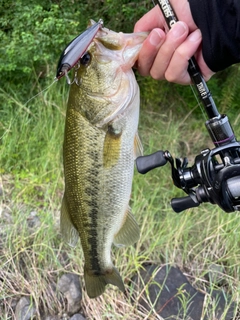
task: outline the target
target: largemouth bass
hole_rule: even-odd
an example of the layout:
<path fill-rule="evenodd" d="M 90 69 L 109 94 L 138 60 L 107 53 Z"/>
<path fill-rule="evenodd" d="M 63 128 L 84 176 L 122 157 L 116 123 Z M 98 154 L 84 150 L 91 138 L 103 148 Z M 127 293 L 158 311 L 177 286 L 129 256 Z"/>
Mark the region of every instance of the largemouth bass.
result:
<path fill-rule="evenodd" d="M 64 162 L 65 188 L 61 211 L 61 230 L 62 234 L 69 244 L 74 246 L 80 236 L 85 259 L 84 272 L 84 277 L 87 294 L 91 298 L 95 298 L 103 293 L 107 284 L 113 284 L 124 292 L 124 283 L 118 271 L 114 266 L 111 259 L 111 247 L 113 243 L 118 246 L 132 245 L 139 239 L 139 228 L 132 214 L 129 206 L 134 168 L 134 159 L 142 153 L 142 148 L 137 132 L 139 113 L 139 89 L 132 69 L 147 33 L 126 34 L 118 33 L 102 28 L 97 34 L 87 51 L 80 61 L 80 66 L 75 75 L 75 80 L 70 89 L 66 118 L 63 154 Z"/>

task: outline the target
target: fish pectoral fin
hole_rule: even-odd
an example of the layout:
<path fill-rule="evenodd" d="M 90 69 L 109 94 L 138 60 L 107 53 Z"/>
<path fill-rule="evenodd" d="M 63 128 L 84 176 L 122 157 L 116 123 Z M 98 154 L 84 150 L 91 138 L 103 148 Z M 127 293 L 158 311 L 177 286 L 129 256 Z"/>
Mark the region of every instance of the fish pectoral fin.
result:
<path fill-rule="evenodd" d="M 68 211 L 67 203 L 66 201 L 65 194 L 62 201 L 61 211 L 60 226 L 61 233 L 64 239 L 70 246 L 75 247 L 79 237 L 79 235 L 77 231 L 73 225 L 70 217 Z"/>
<path fill-rule="evenodd" d="M 143 155 L 143 148 L 138 132 L 137 132 L 134 139 L 134 158 L 136 159 L 138 157 Z"/>
<path fill-rule="evenodd" d="M 131 207 L 128 207 L 125 216 L 123 223 L 119 231 L 114 237 L 114 242 L 113 240 L 114 245 L 118 247 L 127 246 L 131 245 L 138 241 L 140 234 L 140 230 L 138 225 L 131 211 Z"/>
<path fill-rule="evenodd" d="M 117 130 L 111 125 L 109 125 L 105 137 L 103 151 L 103 164 L 105 168 L 110 168 L 117 164 L 118 161 L 120 156 L 121 142 L 121 136 L 122 134 L 121 130 Z"/>
<path fill-rule="evenodd" d="M 105 285 L 110 284 L 117 286 L 123 293 L 125 290 L 124 284 L 120 275 L 118 271 L 114 266 L 113 269 L 109 271 L 104 274 L 97 274 L 91 271 L 85 270 L 84 271 L 84 277 L 86 289 L 87 293 L 90 298 L 95 298 L 99 296 L 104 293 L 105 289 Z"/>

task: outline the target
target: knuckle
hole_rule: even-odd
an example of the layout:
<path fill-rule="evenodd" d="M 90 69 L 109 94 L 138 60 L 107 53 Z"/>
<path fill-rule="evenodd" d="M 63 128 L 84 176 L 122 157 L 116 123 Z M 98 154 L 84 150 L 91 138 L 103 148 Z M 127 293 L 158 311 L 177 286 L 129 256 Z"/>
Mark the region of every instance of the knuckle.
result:
<path fill-rule="evenodd" d="M 134 32 L 140 32 L 142 30 L 141 25 L 142 27 L 142 23 L 139 21 L 137 21 L 134 26 Z"/>
<path fill-rule="evenodd" d="M 161 73 L 160 73 L 154 68 L 153 67 L 150 71 L 150 76 L 155 80 L 160 80 L 164 79 L 164 78 Z"/>
<path fill-rule="evenodd" d="M 211 79 L 211 77 L 216 73 L 212 72 L 210 72 L 206 74 L 203 74 L 204 80 L 207 81 Z"/>
<path fill-rule="evenodd" d="M 191 80 L 189 75 L 186 68 L 186 70 L 185 70 L 184 68 L 181 73 L 177 73 L 170 71 L 166 71 L 165 76 L 165 77 L 168 82 L 181 84 L 182 85 L 186 85 L 191 83 Z"/>
<path fill-rule="evenodd" d="M 138 71 L 140 75 L 145 77 L 150 75 L 150 72 L 148 70 L 142 69 L 138 69 Z"/>
<path fill-rule="evenodd" d="M 177 82 L 178 78 L 175 73 L 175 72 L 170 71 L 172 70 L 168 71 L 170 70 L 166 70 L 165 75 L 165 79 L 169 82 L 173 82 L 171 83 Z"/>

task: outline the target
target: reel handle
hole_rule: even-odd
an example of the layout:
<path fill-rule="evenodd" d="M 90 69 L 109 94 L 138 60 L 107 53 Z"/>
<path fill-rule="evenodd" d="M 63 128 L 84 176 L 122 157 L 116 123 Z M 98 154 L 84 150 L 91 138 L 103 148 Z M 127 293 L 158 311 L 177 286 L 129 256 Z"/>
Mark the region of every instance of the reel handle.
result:
<path fill-rule="evenodd" d="M 194 208 L 192 207 L 197 207 L 201 204 L 199 202 L 195 202 L 191 196 L 185 196 L 187 197 L 173 198 L 171 201 L 171 206 L 173 210 L 177 213 L 179 213 L 187 209 Z"/>
<path fill-rule="evenodd" d="M 167 163 L 167 159 L 165 157 L 165 152 L 161 150 L 146 156 L 140 156 L 136 159 L 136 163 L 137 169 L 139 173 L 144 174 L 150 171 L 155 168 L 165 165 Z"/>

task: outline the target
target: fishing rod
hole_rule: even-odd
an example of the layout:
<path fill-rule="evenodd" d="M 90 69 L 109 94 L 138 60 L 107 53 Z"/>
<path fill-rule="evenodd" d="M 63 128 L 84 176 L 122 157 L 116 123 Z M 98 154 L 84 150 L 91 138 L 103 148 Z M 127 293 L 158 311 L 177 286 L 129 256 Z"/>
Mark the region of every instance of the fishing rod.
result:
<path fill-rule="evenodd" d="M 155 168 L 163 166 L 169 162 L 171 166 L 172 178 L 175 186 L 183 190 L 188 196 L 171 199 L 171 205 L 173 210 L 178 213 L 190 208 L 197 207 L 203 202 L 207 202 L 217 205 L 226 212 L 240 211 L 240 144 L 237 140 L 227 116 L 218 112 L 216 105 L 198 66 L 196 59 L 193 56 L 189 61 L 188 71 L 196 91 L 208 117 L 208 119 L 205 124 L 211 139 L 215 147 L 212 149 L 207 148 L 203 150 L 196 156 L 192 167 L 188 167 L 188 161 L 186 157 L 182 160 L 176 157 L 175 161 L 168 150 L 164 151 L 160 150 L 152 154 L 145 156 L 141 156 L 136 159 L 136 164 L 138 172 L 144 174 Z M 177 17 L 168 0 L 156 0 L 162 12 L 169 29 L 178 21 Z"/>

